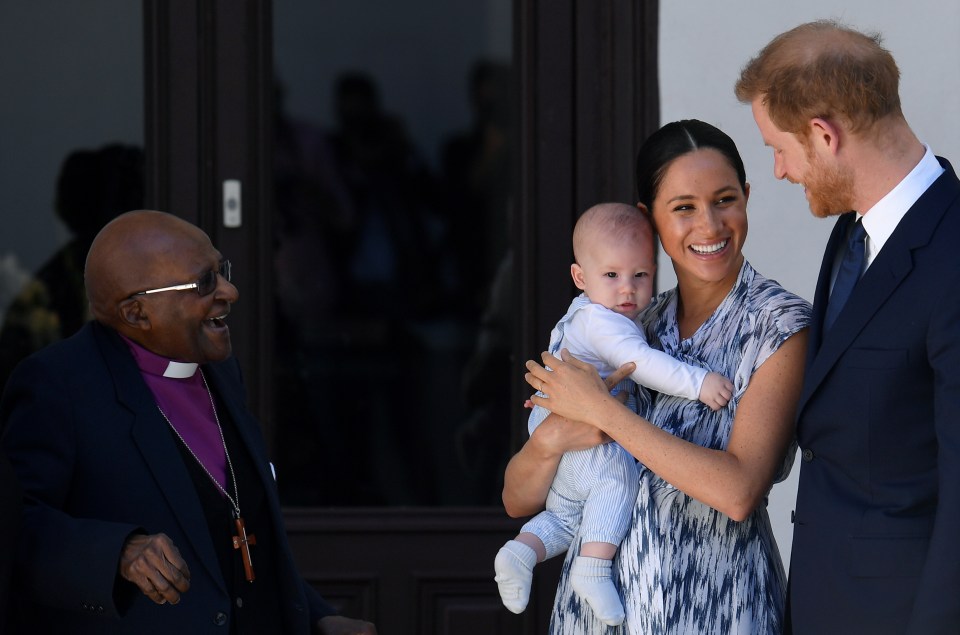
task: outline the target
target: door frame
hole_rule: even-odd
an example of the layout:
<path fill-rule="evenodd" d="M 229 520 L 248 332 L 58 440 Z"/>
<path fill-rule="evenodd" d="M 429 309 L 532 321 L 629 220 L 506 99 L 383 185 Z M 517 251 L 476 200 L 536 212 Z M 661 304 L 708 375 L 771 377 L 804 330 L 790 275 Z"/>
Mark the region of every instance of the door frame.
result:
<path fill-rule="evenodd" d="M 659 6 L 657 0 L 614 0 L 605 3 L 586 0 L 517 0 L 515 48 L 518 60 L 521 103 L 520 199 L 518 222 L 521 319 L 515 349 L 527 358 L 537 359 L 558 316 L 562 316 L 575 290 L 570 279 L 556 272 L 566 272 L 572 259 L 571 234 L 577 218 L 587 207 L 603 201 L 636 202 L 633 169 L 635 154 L 642 141 L 659 126 L 657 42 Z M 513 427 L 516 448 L 526 439 L 525 421 L 515 421 Z M 518 373 L 514 399 L 523 399 L 531 392 Z"/>
<path fill-rule="evenodd" d="M 145 59 L 145 156 L 148 206 L 177 215 L 201 227 L 233 265 L 233 274 L 241 291 L 240 301 L 230 316 L 231 338 L 244 375 L 250 409 L 259 416 L 268 445 L 272 450 L 274 423 L 270 415 L 272 310 L 271 252 L 272 130 L 273 97 L 271 1 L 267 0 L 143 0 Z M 229 180 L 240 181 L 240 201 L 224 200 L 224 183 Z M 228 226 L 225 207 L 239 203 L 240 226 Z"/>

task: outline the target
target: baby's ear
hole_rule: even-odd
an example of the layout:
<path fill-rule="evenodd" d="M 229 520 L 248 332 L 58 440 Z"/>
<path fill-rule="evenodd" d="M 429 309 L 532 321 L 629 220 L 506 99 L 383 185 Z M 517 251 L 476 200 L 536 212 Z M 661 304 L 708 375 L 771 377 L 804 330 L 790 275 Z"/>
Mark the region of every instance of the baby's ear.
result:
<path fill-rule="evenodd" d="M 583 271 L 581 266 L 577 263 L 573 263 L 570 270 L 573 281 L 576 287 L 581 290 L 585 290 L 585 283 Z"/>

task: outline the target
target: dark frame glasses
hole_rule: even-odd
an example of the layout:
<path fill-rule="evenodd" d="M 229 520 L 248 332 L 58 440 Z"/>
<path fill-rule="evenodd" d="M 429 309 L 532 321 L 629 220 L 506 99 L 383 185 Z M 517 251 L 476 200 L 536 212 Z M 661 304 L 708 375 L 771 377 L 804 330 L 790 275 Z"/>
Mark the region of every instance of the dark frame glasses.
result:
<path fill-rule="evenodd" d="M 195 289 L 200 297 L 211 294 L 216 288 L 217 284 L 217 275 L 222 276 L 226 281 L 231 282 L 231 262 L 225 259 L 221 261 L 217 269 L 212 269 L 203 274 L 196 282 L 182 284 L 146 290 L 135 293 L 129 297 L 132 297 L 170 291 L 177 291 Z"/>

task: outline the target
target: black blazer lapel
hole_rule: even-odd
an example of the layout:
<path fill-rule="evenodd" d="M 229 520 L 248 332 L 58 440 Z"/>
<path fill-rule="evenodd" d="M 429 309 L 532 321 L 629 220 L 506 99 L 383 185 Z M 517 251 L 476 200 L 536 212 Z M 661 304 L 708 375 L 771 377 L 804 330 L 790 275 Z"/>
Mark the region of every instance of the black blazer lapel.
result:
<path fill-rule="evenodd" d="M 847 350 L 864 327 L 913 269 L 913 250 L 928 244 L 948 207 L 960 193 L 960 183 L 948 162 L 940 158 L 945 171 L 917 201 L 903 218 L 875 260 L 863 275 L 836 321 L 827 334 L 821 331 L 829 285 L 830 269 L 836 249 L 835 239 L 845 234 L 846 227 L 854 215 L 850 214 L 846 222 L 839 221 L 829 243 L 835 248 L 827 250 L 817 287 L 814 322 L 816 333 L 820 340 L 820 346 L 808 359 L 805 380 L 798 411 L 801 410 L 842 354 Z"/>
<path fill-rule="evenodd" d="M 225 368 L 225 364 L 234 364 L 233 359 L 219 364 L 210 364 L 203 367 L 213 390 L 219 395 L 223 403 L 227 408 L 232 419 L 235 423 L 238 433 L 256 465 L 258 475 L 268 492 L 273 492 L 275 488 L 272 475 L 269 471 L 269 464 L 268 459 L 264 452 L 265 445 L 257 422 L 246 408 L 245 397 L 242 391 L 239 376 L 232 378 L 227 375 L 229 371 Z"/>
<path fill-rule="evenodd" d="M 265 493 L 268 502 L 275 535 L 279 537 L 287 535 L 273 473 L 271 472 L 269 460 L 265 452 L 266 448 L 258 422 L 247 408 L 238 364 L 233 358 L 220 363 L 206 365 L 204 369 L 211 386 L 227 409 L 235 425 L 240 438 L 248 450 Z M 291 565 L 293 559 L 286 540 L 278 540 L 278 547 L 283 554 L 278 563 L 278 570 L 281 576 L 280 583 L 285 587 L 284 596 L 301 592 L 301 586 L 293 581 L 299 580 L 299 574 Z"/>
<path fill-rule="evenodd" d="M 133 413 L 134 421 L 131 427 L 131 437 L 152 473 L 172 512 L 198 558 L 222 590 L 226 592 L 215 550 L 211 542 L 209 527 L 192 479 L 181 459 L 180 453 L 164 419 L 160 414 L 150 390 L 142 379 L 138 367 L 121 339 L 113 333 L 101 327 L 96 332 L 98 344 L 114 382 L 118 402 Z"/>
<path fill-rule="evenodd" d="M 265 453 L 265 446 L 258 422 L 247 409 L 238 365 L 235 360 L 231 359 L 224 362 L 203 367 L 213 388 L 217 392 L 235 424 L 238 433 L 252 458 L 258 477 L 262 484 L 269 504 L 275 532 L 279 536 L 286 534 L 274 477 L 270 469 L 269 459 Z"/>
<path fill-rule="evenodd" d="M 813 315 L 806 362 L 806 368 L 810 367 L 821 345 L 823 333 L 823 322 L 829 297 L 830 285 L 833 266 L 838 252 L 843 244 L 843 238 L 847 235 L 850 225 L 855 219 L 856 214 L 851 212 L 840 216 L 835 224 L 827 243 L 822 262 L 814 296 L 813 309 Z"/>

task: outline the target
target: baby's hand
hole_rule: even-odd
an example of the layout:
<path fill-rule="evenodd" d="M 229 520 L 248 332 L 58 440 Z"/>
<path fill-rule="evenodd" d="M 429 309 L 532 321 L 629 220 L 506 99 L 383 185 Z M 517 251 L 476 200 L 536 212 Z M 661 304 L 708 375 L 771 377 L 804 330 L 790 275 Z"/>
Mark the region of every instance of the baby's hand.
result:
<path fill-rule="evenodd" d="M 733 395 L 733 384 L 726 377 L 714 372 L 709 372 L 706 376 L 702 384 L 699 395 L 699 400 L 715 411 L 725 407 Z"/>

